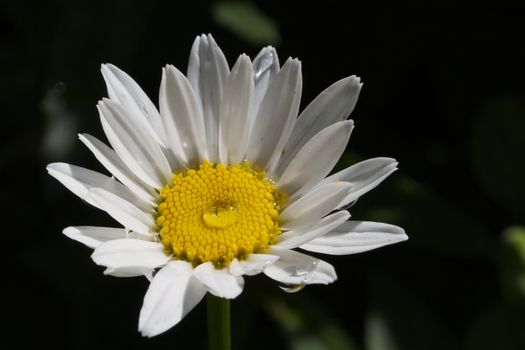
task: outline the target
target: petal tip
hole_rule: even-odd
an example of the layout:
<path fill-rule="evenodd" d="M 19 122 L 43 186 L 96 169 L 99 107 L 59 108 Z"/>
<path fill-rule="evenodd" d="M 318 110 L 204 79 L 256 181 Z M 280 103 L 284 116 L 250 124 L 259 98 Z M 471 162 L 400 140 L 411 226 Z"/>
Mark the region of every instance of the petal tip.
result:
<path fill-rule="evenodd" d="M 60 163 L 51 163 L 46 166 L 46 168 L 47 172 L 51 175 L 52 175 L 51 172 L 55 170 L 54 167 L 57 166 L 55 165 Z"/>
<path fill-rule="evenodd" d="M 78 230 L 75 228 L 71 226 L 67 227 L 62 230 L 62 233 L 68 237 L 70 237 L 78 233 Z"/>

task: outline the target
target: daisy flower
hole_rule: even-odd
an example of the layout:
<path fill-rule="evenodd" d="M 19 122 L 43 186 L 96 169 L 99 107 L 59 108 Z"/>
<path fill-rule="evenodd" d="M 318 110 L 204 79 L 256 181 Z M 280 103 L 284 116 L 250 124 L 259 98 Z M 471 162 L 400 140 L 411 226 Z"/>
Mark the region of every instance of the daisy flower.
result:
<path fill-rule="evenodd" d="M 349 76 L 328 87 L 299 114 L 302 81 L 300 60 L 289 58 L 281 68 L 275 48 L 264 47 L 252 62 L 247 55 L 240 55 L 230 72 L 228 62 L 210 34 L 197 37 L 192 47 L 186 76 L 173 66 L 167 64 L 162 73 L 158 109 L 134 80 L 114 65 L 104 64 L 101 69 L 110 97 L 102 99 L 97 106 L 102 126 L 111 147 L 89 134 L 79 134 L 80 139 L 112 176 L 64 163 L 52 163 L 47 166 L 48 173 L 86 202 L 105 211 L 122 226 L 118 228 L 83 226 L 68 227 L 63 231 L 65 235 L 94 249 L 92 257 L 95 263 L 106 267 L 104 274 L 121 277 L 145 276 L 151 281 L 139 316 L 139 330 L 145 336 L 154 336 L 176 325 L 208 292 L 221 298 L 233 299 L 243 291 L 244 277 L 262 273 L 281 284 L 283 289 L 293 292 L 308 284 L 327 284 L 337 280 L 335 270 L 329 263 L 296 250 L 336 255 L 357 253 L 408 239 L 403 229 L 389 224 L 363 221 L 348 221 L 350 215 L 346 208 L 396 170 L 397 162 L 390 158 L 374 158 L 358 163 L 327 177 L 346 148 L 354 123 L 347 118 L 354 108 L 362 85 L 358 76 Z"/>

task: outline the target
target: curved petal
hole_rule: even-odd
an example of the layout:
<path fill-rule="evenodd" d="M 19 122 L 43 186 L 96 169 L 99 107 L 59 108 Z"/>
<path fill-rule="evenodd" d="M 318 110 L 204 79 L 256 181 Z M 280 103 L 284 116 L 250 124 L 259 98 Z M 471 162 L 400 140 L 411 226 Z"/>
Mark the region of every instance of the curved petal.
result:
<path fill-rule="evenodd" d="M 88 134 L 79 134 L 79 138 L 95 156 L 98 161 L 114 176 L 140 198 L 150 204 L 154 204 L 157 199 L 156 193 L 148 186 L 135 176 L 112 149 L 96 138 Z"/>
<path fill-rule="evenodd" d="M 269 252 L 280 257 L 274 264 L 266 268 L 264 272 L 267 276 L 279 282 L 290 285 L 324 284 L 328 284 L 333 282 L 338 278 L 332 265 L 319 259 L 291 250 L 285 250 L 273 249 Z"/>
<path fill-rule="evenodd" d="M 246 157 L 246 150 L 249 137 L 250 123 L 250 108 L 254 87 L 252 65 L 247 55 L 241 55 L 232 70 L 225 84 L 224 91 L 221 107 L 219 134 L 219 149 L 220 159 L 223 164 L 237 164 L 242 162 Z"/>
<path fill-rule="evenodd" d="M 346 211 L 339 211 L 321 219 L 321 221 L 313 227 L 309 226 L 302 227 L 291 230 L 284 233 L 279 236 L 280 241 L 274 245 L 275 248 L 284 249 L 292 249 L 300 246 L 308 242 L 329 232 L 344 223 L 351 215 Z"/>
<path fill-rule="evenodd" d="M 184 168 L 188 168 L 188 159 L 184 149 L 173 116 L 168 112 L 169 108 L 166 101 L 170 99 L 166 86 L 167 75 L 166 74 L 166 68 L 163 68 L 162 72 L 162 76 L 159 94 L 159 107 L 161 115 L 161 119 L 167 138 L 168 149 L 167 150 L 168 156 L 176 165 Z"/>
<path fill-rule="evenodd" d="M 235 276 L 249 275 L 250 276 L 255 275 L 261 273 L 264 269 L 272 264 L 280 258 L 274 255 L 266 254 L 250 254 L 246 260 L 240 260 L 234 259 L 231 263 L 229 269 L 230 273 Z"/>
<path fill-rule="evenodd" d="M 191 167 L 192 166 L 207 158 L 206 137 L 204 122 L 200 105 L 187 78 L 177 69 L 173 66 L 167 65 L 164 70 L 161 84 L 159 100 L 160 109 L 164 124 L 169 138 L 175 137 L 172 149 L 176 156 L 180 150 L 178 141 L 185 155 L 185 159 Z"/>
<path fill-rule="evenodd" d="M 135 276 L 145 274 L 160 266 L 165 265 L 171 257 L 164 254 L 162 244 L 157 242 L 153 242 L 134 239 L 117 239 L 103 243 L 96 248 L 91 257 L 96 264 L 107 267 L 106 274 L 111 274 L 111 272 L 122 273 L 126 272 L 126 276 Z"/>
<path fill-rule="evenodd" d="M 408 238 L 403 229 L 397 226 L 383 223 L 362 221 L 348 221 L 333 231 L 321 237 L 315 239 L 301 246 L 301 249 L 327 254 L 340 255 L 359 253 L 407 240 Z"/>
<path fill-rule="evenodd" d="M 128 75 L 117 67 L 111 64 L 101 64 L 101 72 L 106 83 L 109 97 L 128 109 L 139 115 L 144 116 L 147 121 L 146 127 L 150 126 L 154 132 L 152 134 L 161 145 L 165 144 L 166 137 L 163 131 L 162 124 L 159 113 L 155 106 L 136 82 Z"/>
<path fill-rule="evenodd" d="M 270 171 L 278 159 L 283 147 L 287 141 L 296 119 L 300 101 L 302 85 L 301 70 L 301 65 L 299 61 L 295 59 L 289 59 L 275 78 L 271 83 L 262 101 L 253 125 L 247 152 L 247 159 L 253 164 Z"/>
<path fill-rule="evenodd" d="M 356 200 L 361 196 L 374 188 L 378 185 L 392 173 L 397 169 L 397 164 L 396 159 L 380 157 L 366 160 L 353 165 L 324 179 L 320 184 L 320 185 L 342 181 L 350 182 L 352 186 L 351 190 L 338 206 L 338 207 L 342 207 Z"/>
<path fill-rule="evenodd" d="M 308 141 L 321 130 L 334 123 L 344 120 L 350 115 L 354 108 L 357 101 L 362 84 L 357 76 L 350 76 L 335 83 L 326 89 L 313 100 L 299 116 L 285 147 L 276 173 L 277 175 L 281 174 L 295 156 Z"/>
<path fill-rule="evenodd" d="M 127 231 L 123 228 L 98 227 L 94 226 L 69 226 L 62 231 L 64 235 L 89 247 L 94 249 L 103 243 L 112 240 L 129 238 L 143 240 L 151 240 L 153 236 L 139 233 L 132 231 Z"/>
<path fill-rule="evenodd" d="M 119 267 L 109 267 L 104 270 L 102 274 L 117 277 L 124 278 L 144 276 L 149 280 L 151 280 L 153 274 L 155 269 L 153 268 L 134 266 L 123 266 Z"/>
<path fill-rule="evenodd" d="M 283 224 L 283 228 L 292 229 L 308 225 L 316 222 L 336 208 L 337 204 L 341 202 L 348 194 L 351 188 L 351 184 L 344 182 L 325 184 L 317 187 L 285 208 L 281 214 L 279 219 Z"/>
<path fill-rule="evenodd" d="M 191 264 L 183 261 L 171 261 L 159 271 L 155 275 L 151 283 L 145 296 L 139 319 L 139 330 L 143 336 L 152 337 L 164 332 L 175 325 L 202 300 L 206 293 L 206 288 L 193 276 Z"/>
<path fill-rule="evenodd" d="M 126 187 L 112 178 L 94 171 L 84 168 L 65 163 L 51 163 L 46 168 L 49 174 L 55 178 L 76 195 L 90 204 L 98 208 L 103 209 L 90 195 L 89 191 L 94 188 L 100 188 L 105 190 L 120 198 L 129 202 L 138 207 L 142 210 L 148 212 L 154 210 L 151 206 L 140 199 L 135 195 Z"/>
<path fill-rule="evenodd" d="M 288 166 L 284 171 L 278 182 L 280 187 L 284 187 L 288 193 L 294 193 L 300 190 L 303 192 L 315 185 L 329 173 L 336 164 L 346 147 L 353 128 L 353 121 L 342 121 L 331 125 L 322 130 L 309 141 L 302 148 L 291 161 Z"/>
<path fill-rule="evenodd" d="M 276 50 L 271 46 L 267 46 L 262 49 L 254 59 L 253 62 L 254 80 L 255 86 L 253 104 L 254 108 L 252 112 L 256 113 L 263 98 L 272 80 L 278 73 L 280 69 L 278 56 Z"/>
<path fill-rule="evenodd" d="M 105 99 L 100 101 L 97 107 L 99 111 L 101 122 L 106 135 L 112 147 L 121 159 L 129 168 L 133 173 L 150 186 L 156 188 L 160 188 L 171 181 L 171 168 L 166 158 L 159 145 L 145 127 L 143 122 L 135 114 L 125 110 L 122 106 L 111 100 Z"/>
<path fill-rule="evenodd" d="M 197 98 L 200 102 L 203 114 L 206 133 L 207 153 L 210 161 L 215 162 L 218 160 L 218 141 L 220 106 L 223 93 L 223 86 L 228 76 L 229 70 L 228 64 L 223 53 L 210 34 L 206 35 L 204 34 L 196 38 L 192 47 L 189 60 L 187 74 L 188 80 L 194 91 Z"/>
<path fill-rule="evenodd" d="M 221 269 L 216 269 L 214 265 L 210 262 L 206 262 L 196 267 L 193 273 L 196 278 L 214 295 L 218 297 L 230 299 L 236 298 L 242 291 L 244 284 L 244 279 L 240 276 L 235 276 L 230 273 L 227 268 Z"/>
<path fill-rule="evenodd" d="M 106 190 L 99 188 L 93 188 L 89 190 L 88 195 L 99 207 L 105 211 L 126 228 L 142 233 L 148 234 L 155 226 L 155 222 L 152 215 L 144 212 L 128 201 Z"/>

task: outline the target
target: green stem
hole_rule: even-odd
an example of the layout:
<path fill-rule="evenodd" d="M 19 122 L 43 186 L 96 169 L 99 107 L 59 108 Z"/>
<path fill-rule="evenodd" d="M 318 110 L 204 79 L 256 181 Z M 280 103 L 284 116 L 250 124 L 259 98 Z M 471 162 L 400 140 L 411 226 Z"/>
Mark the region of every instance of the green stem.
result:
<path fill-rule="evenodd" d="M 209 350 L 231 350 L 230 324 L 230 301 L 227 299 L 220 298 L 208 293 L 207 298 L 207 314 L 209 346 Z"/>

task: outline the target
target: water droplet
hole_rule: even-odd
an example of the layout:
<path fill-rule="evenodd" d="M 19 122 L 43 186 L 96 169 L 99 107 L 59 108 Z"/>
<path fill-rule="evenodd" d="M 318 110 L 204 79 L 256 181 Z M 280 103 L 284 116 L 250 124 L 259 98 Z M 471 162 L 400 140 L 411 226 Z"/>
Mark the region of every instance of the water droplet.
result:
<path fill-rule="evenodd" d="M 255 72 L 255 78 L 257 79 L 265 72 L 271 67 L 274 61 L 274 56 L 272 50 L 266 49 L 266 51 L 263 55 L 258 63 L 258 66 Z"/>
<path fill-rule="evenodd" d="M 303 276 L 311 273 L 316 267 L 318 263 L 318 259 L 310 258 L 303 261 L 299 264 L 296 267 L 296 271 L 295 275 L 298 276 Z"/>
<path fill-rule="evenodd" d="M 357 201 L 357 199 L 345 205 L 338 209 L 342 210 L 346 210 L 351 208 Z"/>
<path fill-rule="evenodd" d="M 263 269 L 272 265 L 273 263 L 273 261 L 268 260 L 264 262 L 262 269 Z"/>
<path fill-rule="evenodd" d="M 305 284 L 298 284 L 296 285 L 288 285 L 278 286 L 284 291 L 290 293 L 295 293 L 301 291 L 305 286 Z"/>
<path fill-rule="evenodd" d="M 151 275 L 152 278 L 156 276 L 155 275 L 159 272 L 161 268 L 156 268 L 152 270 Z"/>
<path fill-rule="evenodd" d="M 231 225 L 236 222 L 237 218 L 237 213 L 232 205 L 218 205 L 212 207 L 204 213 L 202 217 L 207 227 L 213 228 L 217 228 L 222 229 L 227 227 Z"/>

